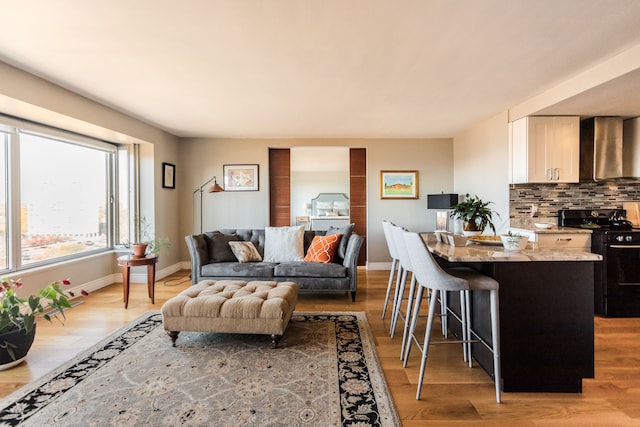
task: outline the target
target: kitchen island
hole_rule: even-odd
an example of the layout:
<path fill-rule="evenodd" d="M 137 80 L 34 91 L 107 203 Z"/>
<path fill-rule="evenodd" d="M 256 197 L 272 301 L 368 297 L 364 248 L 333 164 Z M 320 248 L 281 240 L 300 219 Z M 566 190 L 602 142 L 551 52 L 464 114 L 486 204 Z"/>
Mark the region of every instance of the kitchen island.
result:
<path fill-rule="evenodd" d="M 498 246 L 470 243 L 460 248 L 436 242 L 435 235 L 424 233 L 423 238 L 439 263 L 444 266 L 467 266 L 496 279 L 500 285 L 499 296 L 502 380 L 504 392 L 582 392 L 582 378 L 594 378 L 594 335 L 593 310 L 594 264 L 603 258 L 599 255 L 573 249 L 544 249 L 530 243 L 523 252 L 509 252 Z M 487 342 L 491 342 L 488 292 L 471 293 L 472 328 Z M 472 347 L 474 360 L 493 377 L 492 355 L 481 343 L 474 343 Z M 459 313 L 458 293 L 449 293 L 449 305 Z M 448 324 L 454 334 L 459 335 L 461 325 L 450 317 Z"/>

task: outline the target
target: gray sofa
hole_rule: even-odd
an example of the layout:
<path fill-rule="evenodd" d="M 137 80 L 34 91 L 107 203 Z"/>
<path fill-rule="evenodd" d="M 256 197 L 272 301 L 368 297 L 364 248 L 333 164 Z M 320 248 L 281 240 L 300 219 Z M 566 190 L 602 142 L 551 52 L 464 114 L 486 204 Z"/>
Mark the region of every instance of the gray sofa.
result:
<path fill-rule="evenodd" d="M 223 229 L 218 231 L 186 236 L 185 239 L 190 253 L 193 285 L 207 279 L 217 280 L 230 279 L 252 281 L 257 280 L 278 281 L 291 281 L 297 284 L 300 292 L 351 292 L 352 301 L 355 301 L 357 286 L 357 260 L 364 238 L 351 232 L 343 247 L 338 252 L 332 264 L 298 261 L 276 263 L 272 262 L 253 262 L 239 263 L 229 248 L 228 242 L 235 240 L 252 242 L 262 257 L 264 256 L 265 229 Z M 326 231 L 308 231 L 304 231 L 304 252 L 306 253 L 315 235 L 326 235 Z"/>

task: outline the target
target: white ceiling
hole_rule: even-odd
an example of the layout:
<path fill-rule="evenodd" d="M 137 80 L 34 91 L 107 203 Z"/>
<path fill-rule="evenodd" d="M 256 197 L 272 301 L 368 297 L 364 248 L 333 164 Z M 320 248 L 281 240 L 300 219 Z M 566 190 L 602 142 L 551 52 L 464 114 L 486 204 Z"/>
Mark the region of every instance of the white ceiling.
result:
<path fill-rule="evenodd" d="M 288 138 L 387 137 L 450 137 L 481 121 L 528 99 L 640 43 L 640 0 L 243 0 L 22 0 L 0 0 L 2 21 L 0 25 L 0 59 L 179 136 Z M 640 101 L 619 90 L 640 89 L 638 72 L 593 93 L 570 101 L 568 114 L 589 114 L 607 101 L 613 114 L 626 102 L 631 115 L 640 115 Z"/>

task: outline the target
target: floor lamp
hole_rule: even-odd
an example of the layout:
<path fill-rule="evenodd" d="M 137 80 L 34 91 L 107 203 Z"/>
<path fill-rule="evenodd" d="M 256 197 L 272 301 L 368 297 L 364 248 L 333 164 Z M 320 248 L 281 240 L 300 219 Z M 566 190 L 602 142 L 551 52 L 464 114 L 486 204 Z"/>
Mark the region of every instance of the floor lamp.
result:
<path fill-rule="evenodd" d="M 450 208 L 458 203 L 458 194 L 443 194 L 427 195 L 427 209 L 436 209 L 436 231 L 448 231 L 448 216 Z"/>
<path fill-rule="evenodd" d="M 225 190 L 217 184 L 216 177 L 214 176 L 204 183 L 192 193 L 194 197 L 196 193 L 199 193 L 200 201 L 200 235 L 203 231 L 203 190 L 207 185 L 213 181 L 213 184 L 206 191 L 210 193 L 222 192 Z"/>

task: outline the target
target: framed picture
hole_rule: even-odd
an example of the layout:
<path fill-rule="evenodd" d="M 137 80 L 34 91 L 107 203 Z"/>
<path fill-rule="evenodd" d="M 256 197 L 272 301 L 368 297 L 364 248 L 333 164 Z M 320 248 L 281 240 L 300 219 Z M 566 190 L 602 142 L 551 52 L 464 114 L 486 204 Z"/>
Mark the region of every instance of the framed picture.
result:
<path fill-rule="evenodd" d="M 418 171 L 380 171 L 380 185 L 381 199 L 418 199 Z"/>
<path fill-rule="evenodd" d="M 164 188 L 175 189 L 175 165 L 173 164 L 162 162 L 162 187 Z"/>
<path fill-rule="evenodd" d="M 237 165 L 223 165 L 224 183 L 224 191 L 259 191 L 259 168 L 258 164 L 246 164 L 244 165 L 241 164 Z"/>

